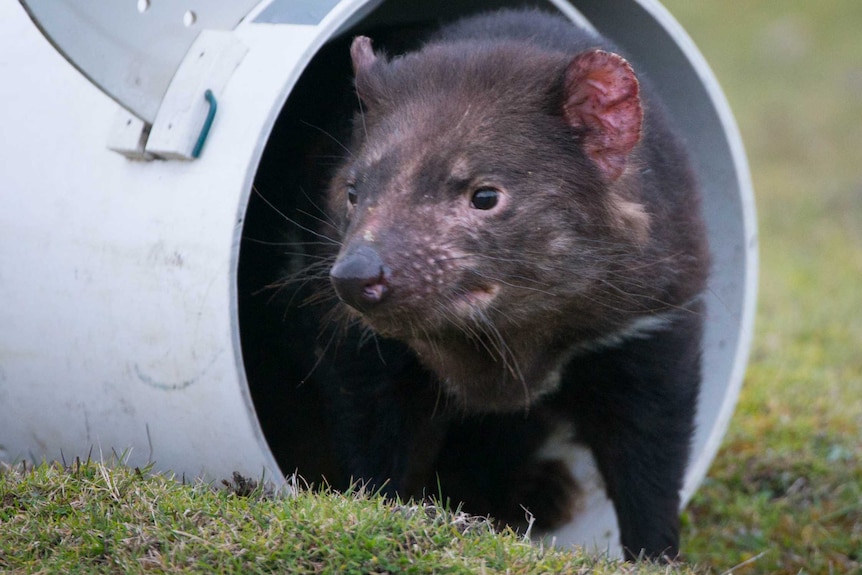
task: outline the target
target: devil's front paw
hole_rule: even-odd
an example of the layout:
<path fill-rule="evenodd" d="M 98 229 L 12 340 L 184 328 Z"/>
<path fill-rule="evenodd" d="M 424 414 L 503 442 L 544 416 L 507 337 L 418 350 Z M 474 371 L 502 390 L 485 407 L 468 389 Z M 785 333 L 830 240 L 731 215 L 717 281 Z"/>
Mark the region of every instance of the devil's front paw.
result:
<path fill-rule="evenodd" d="M 561 460 L 541 460 L 531 462 L 530 466 L 525 466 L 512 476 L 512 483 L 506 497 L 504 506 L 494 515 L 501 521 L 513 527 L 524 529 L 530 522 L 530 517 L 534 518 L 534 525 L 537 529 L 544 530 L 554 529 L 570 521 L 575 514 L 580 491 L 579 487 L 566 465 Z"/>

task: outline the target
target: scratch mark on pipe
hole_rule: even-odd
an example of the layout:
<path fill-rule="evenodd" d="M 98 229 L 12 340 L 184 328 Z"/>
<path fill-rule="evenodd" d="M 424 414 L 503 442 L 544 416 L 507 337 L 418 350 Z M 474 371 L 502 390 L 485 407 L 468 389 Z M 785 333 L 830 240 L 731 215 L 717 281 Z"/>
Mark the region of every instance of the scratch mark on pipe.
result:
<path fill-rule="evenodd" d="M 165 391 L 181 391 L 199 382 L 207 373 L 222 353 L 222 349 L 215 353 L 207 365 L 196 375 L 188 379 L 182 380 L 174 383 L 159 381 L 143 371 L 136 362 L 133 367 L 136 375 L 141 382 L 153 388 Z"/>

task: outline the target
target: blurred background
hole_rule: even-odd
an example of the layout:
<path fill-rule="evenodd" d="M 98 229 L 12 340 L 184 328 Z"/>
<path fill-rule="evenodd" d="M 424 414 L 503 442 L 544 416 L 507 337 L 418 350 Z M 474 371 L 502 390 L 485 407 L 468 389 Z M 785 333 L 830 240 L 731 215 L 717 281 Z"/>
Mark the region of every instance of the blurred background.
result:
<path fill-rule="evenodd" d="M 736 117 L 748 152 L 758 207 L 761 271 L 754 349 L 739 404 L 720 453 L 684 517 L 683 547 L 687 559 L 719 574 L 737 566 L 733 573 L 862 573 L 862 3 L 858 0 L 755 2 L 739 0 L 661 0 L 696 42 L 720 81 Z"/>

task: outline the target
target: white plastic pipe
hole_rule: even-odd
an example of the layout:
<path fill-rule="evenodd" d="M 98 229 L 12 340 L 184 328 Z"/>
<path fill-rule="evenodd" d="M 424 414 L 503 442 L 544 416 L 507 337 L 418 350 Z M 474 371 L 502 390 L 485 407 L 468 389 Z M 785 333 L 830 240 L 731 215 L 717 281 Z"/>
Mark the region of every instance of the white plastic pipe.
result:
<path fill-rule="evenodd" d="M 158 468 L 189 476 L 227 477 L 234 472 L 283 480 L 257 419 L 241 358 L 236 292 L 239 244 L 252 183 L 272 127 L 303 69 L 327 40 L 360 21 L 382 1 L 332 0 L 318 23 L 279 23 L 278 1 L 261 3 L 232 32 L 248 50 L 220 94 L 219 109 L 202 157 L 194 161 L 131 161 L 105 148 L 120 106 L 93 86 L 54 49 L 16 3 L 0 3 L 0 296 L 0 460 L 73 458 L 91 453 L 126 453 L 131 465 L 155 461 Z M 709 292 L 703 391 L 699 407 L 697 432 L 683 496 L 687 500 L 698 486 L 715 454 L 737 400 L 750 345 L 756 293 L 757 240 L 753 198 L 744 151 L 730 111 L 714 77 L 687 35 L 657 1 L 551 0 L 547 2 L 578 22 L 580 16 L 624 48 L 654 80 L 693 154 L 705 194 L 705 212 L 715 263 Z M 592 469 L 572 451 L 573 467 L 595 494 L 582 515 L 557 533 L 560 543 L 586 543 L 614 549 L 614 514 Z M 455 16 L 483 6 L 480 0 L 461 2 L 445 8 L 436 2 L 387 0 L 413 17 Z"/>

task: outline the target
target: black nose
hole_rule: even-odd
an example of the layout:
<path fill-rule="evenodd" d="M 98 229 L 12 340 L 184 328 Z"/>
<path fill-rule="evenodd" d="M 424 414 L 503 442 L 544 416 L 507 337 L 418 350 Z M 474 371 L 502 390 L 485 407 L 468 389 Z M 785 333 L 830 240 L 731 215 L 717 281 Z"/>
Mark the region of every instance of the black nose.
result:
<path fill-rule="evenodd" d="M 377 251 L 372 247 L 366 244 L 362 244 L 349 250 L 340 256 L 330 271 L 330 279 L 339 297 L 343 302 L 360 311 L 365 311 L 382 301 L 388 290 L 388 273 Z"/>

